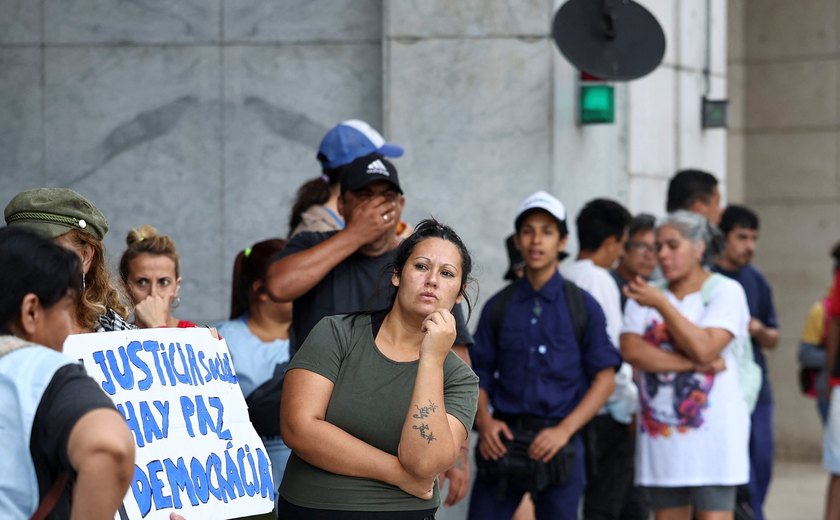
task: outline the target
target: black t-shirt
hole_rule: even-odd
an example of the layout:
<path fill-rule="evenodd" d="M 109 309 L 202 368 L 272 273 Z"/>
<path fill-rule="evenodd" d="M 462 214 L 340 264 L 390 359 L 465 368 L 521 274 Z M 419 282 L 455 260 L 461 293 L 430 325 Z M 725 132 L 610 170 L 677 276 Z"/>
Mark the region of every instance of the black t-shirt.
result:
<path fill-rule="evenodd" d="M 395 290 L 391 283 L 390 265 L 394 261 L 395 249 L 376 257 L 367 256 L 356 252 L 340 263 L 309 291 L 294 301 L 293 310 L 292 328 L 296 344 L 301 345 L 313 327 L 324 317 L 329 315 L 386 309 L 390 306 Z M 292 238 L 277 259 L 306 250 L 332 237 L 337 231 L 330 232 L 302 232 Z M 456 319 L 457 333 L 455 344 L 472 344 L 473 340 L 468 330 L 460 305 L 456 305 L 453 313 Z"/>
<path fill-rule="evenodd" d="M 69 482 L 75 481 L 75 473 L 71 467 L 67 452 L 67 448 L 70 432 L 80 418 L 89 411 L 100 408 L 116 409 L 113 402 L 86 373 L 81 364 L 71 364 L 60 368 L 53 376 L 42 397 L 34 418 L 30 441 L 30 450 L 39 486 L 40 500 L 48 493 L 55 481 L 66 471 L 71 472 Z M 68 484 L 59 502 L 47 518 L 51 520 L 67 519 L 70 515 L 70 485 Z"/>

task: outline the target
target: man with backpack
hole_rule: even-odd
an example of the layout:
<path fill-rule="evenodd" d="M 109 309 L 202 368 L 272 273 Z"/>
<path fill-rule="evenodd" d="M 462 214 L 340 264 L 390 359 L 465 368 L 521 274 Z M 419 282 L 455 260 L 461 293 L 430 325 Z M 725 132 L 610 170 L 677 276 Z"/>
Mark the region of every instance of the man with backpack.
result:
<path fill-rule="evenodd" d="M 604 313 L 593 297 L 562 277 L 558 270 L 558 255 L 564 251 L 568 237 L 565 208 L 561 202 L 546 192 L 539 191 L 527 198 L 519 208 L 515 221 L 515 242 L 525 261 L 525 276 L 493 296 L 483 308 L 471 354 L 474 368 L 480 379 L 479 401 L 476 424 L 480 434 L 476 456 L 478 474 L 471 497 L 469 519 L 510 519 L 525 492 L 532 493 L 537 518 L 575 519 L 585 482 L 583 442 L 577 434 L 605 403 L 615 386 L 614 375 L 621 363 L 621 358 L 607 335 Z"/>

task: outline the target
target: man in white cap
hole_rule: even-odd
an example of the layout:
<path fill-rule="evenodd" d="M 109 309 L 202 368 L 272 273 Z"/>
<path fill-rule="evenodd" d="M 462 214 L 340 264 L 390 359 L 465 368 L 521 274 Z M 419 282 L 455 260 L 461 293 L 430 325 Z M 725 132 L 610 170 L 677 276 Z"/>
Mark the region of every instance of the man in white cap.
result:
<path fill-rule="evenodd" d="M 604 313 L 593 297 L 562 277 L 558 270 L 559 256 L 564 252 L 568 236 L 565 207 L 558 199 L 540 190 L 527 198 L 519 208 L 515 221 L 515 242 L 525 261 L 525 276 L 493 296 L 484 307 L 470 354 L 480 384 L 478 408 L 475 423 L 480 433 L 476 458 L 478 473 L 472 492 L 468 519 L 510 519 L 525 493 L 530 492 L 533 498 L 537 518 L 576 520 L 579 502 L 585 485 L 584 446 L 578 432 L 606 402 L 615 385 L 614 375 L 622 361 L 607 334 Z"/>

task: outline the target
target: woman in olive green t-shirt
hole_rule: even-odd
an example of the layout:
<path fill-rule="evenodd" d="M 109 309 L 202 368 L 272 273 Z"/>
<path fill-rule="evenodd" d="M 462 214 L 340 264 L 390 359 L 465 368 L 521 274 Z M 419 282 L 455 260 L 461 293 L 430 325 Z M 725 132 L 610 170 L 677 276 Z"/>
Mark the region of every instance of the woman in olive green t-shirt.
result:
<path fill-rule="evenodd" d="M 284 440 L 293 451 L 280 486 L 279 519 L 394 519 L 419 520 L 432 517 L 440 502 L 436 475 L 453 466 L 461 446 L 472 426 L 477 402 L 478 380 L 472 370 L 450 351 L 455 338 L 455 322 L 450 310 L 463 299 L 471 268 L 471 257 L 455 231 L 432 220 L 420 222 L 414 233 L 396 249 L 391 280 L 397 290 L 391 307 L 385 311 L 326 317 L 314 328 L 290 364 L 284 385 L 281 413 L 281 429 Z"/>

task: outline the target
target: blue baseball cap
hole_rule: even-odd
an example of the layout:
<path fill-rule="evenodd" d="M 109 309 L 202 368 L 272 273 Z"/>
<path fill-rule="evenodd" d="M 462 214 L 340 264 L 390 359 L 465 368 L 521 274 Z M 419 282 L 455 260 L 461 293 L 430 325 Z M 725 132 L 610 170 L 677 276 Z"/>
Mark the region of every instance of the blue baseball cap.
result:
<path fill-rule="evenodd" d="M 405 151 L 401 146 L 385 141 L 381 134 L 364 121 L 358 120 L 347 120 L 332 128 L 322 139 L 317 156 L 324 169 L 333 169 L 350 163 L 358 158 L 375 152 L 387 157 L 401 157 Z"/>

